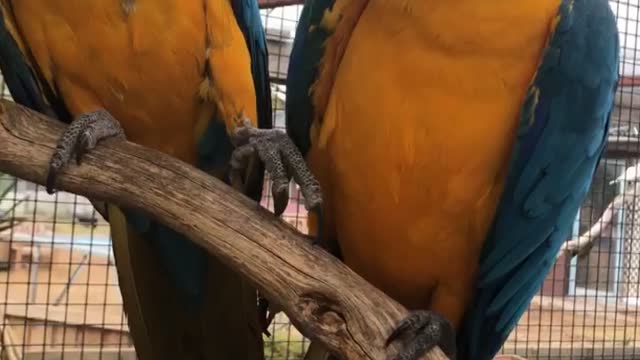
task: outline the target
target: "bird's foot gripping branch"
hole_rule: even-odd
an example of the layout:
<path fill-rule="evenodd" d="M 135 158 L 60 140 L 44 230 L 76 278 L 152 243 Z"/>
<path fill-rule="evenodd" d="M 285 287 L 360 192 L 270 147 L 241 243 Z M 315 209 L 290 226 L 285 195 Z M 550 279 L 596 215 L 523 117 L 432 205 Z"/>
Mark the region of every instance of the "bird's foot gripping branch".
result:
<path fill-rule="evenodd" d="M 46 186 L 48 193 L 53 193 L 57 173 L 63 169 L 75 155 L 76 163 L 80 165 L 83 154 L 95 147 L 100 140 L 111 137 L 116 137 L 125 140 L 124 132 L 118 121 L 105 110 L 100 110 L 80 115 L 72 121 L 58 141 L 55 152 L 51 158 Z"/>
<path fill-rule="evenodd" d="M 265 164 L 266 170 L 272 175 L 272 193 L 274 200 L 274 212 L 279 216 L 284 212 L 289 201 L 289 185 L 291 178 L 300 186 L 307 210 L 317 209 L 321 206 L 322 200 L 320 186 L 308 168 L 304 159 L 297 147 L 286 133 L 277 129 L 259 129 L 251 126 L 250 122 L 247 119 L 231 138 L 237 149 L 233 152 L 231 164 L 232 170 L 232 176 L 239 176 L 237 173 L 246 167 L 246 163 L 253 154 L 257 153 L 259 157 Z"/>
<path fill-rule="evenodd" d="M 404 308 L 358 276 L 336 259 L 314 246 L 294 229 L 242 195 L 228 189 L 226 185 L 201 171 L 166 155 L 129 142 L 108 140 L 101 143 L 91 152 L 84 155 L 82 167 L 71 164 L 58 174 L 56 185 L 58 189 L 132 208 L 141 209 L 185 235 L 256 284 L 262 293 L 279 304 L 304 335 L 320 343 L 344 360 L 386 359 L 400 350 L 393 344 L 385 350 L 385 342 L 394 328 L 408 313 Z M 0 171 L 40 184 L 45 184 L 51 156 L 64 129 L 64 125 L 6 100 L 0 100 Z M 447 359 L 437 347 L 423 358 L 432 360 Z"/>

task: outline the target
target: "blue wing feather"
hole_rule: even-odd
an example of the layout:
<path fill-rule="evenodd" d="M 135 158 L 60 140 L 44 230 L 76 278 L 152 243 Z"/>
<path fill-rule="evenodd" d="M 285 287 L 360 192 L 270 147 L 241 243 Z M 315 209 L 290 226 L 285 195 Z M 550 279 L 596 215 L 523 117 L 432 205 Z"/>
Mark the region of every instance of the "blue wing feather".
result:
<path fill-rule="evenodd" d="M 614 95 L 618 80 L 619 52 L 618 34 L 614 16 L 606 0 L 564 0 L 559 10 L 559 22 L 551 38 L 521 113 L 521 122 L 505 189 L 480 259 L 476 298 L 466 315 L 458 340 L 460 359 L 490 360 L 499 349 L 538 290 L 555 261 L 556 254 L 569 233 L 575 217 L 591 183 L 592 177 L 604 149 Z"/>
<path fill-rule="evenodd" d="M 0 71 L 2 72 L 3 78 L 15 102 L 31 109 L 53 117 L 56 117 L 62 121 L 70 122 L 71 117 L 62 99 L 55 96 L 53 90 L 49 86 L 49 84 L 38 82 L 38 69 L 33 67 L 31 62 L 27 60 L 26 54 L 23 54 L 16 41 L 12 36 L 6 25 L 5 16 L 10 15 L 3 12 L 6 10 L 0 8 Z"/>
<path fill-rule="evenodd" d="M 14 100 L 18 103 L 40 112 L 44 112 L 47 107 L 41 95 L 31 68 L 27 64 L 17 44 L 7 29 L 5 23 L 3 15 L 0 19 L 0 70 L 2 71 L 4 79 Z"/>
<path fill-rule="evenodd" d="M 272 113 L 271 92 L 269 78 L 267 41 L 261 19 L 258 5 L 256 0 L 235 0 L 231 3 L 237 23 L 245 39 L 251 59 L 251 70 L 254 82 L 258 119 L 256 119 L 259 128 L 272 128 Z M 198 143 L 198 167 L 205 170 L 225 168 L 229 161 L 233 148 L 223 122 L 214 120 L 210 124 Z M 264 172 L 261 163 L 260 168 L 256 172 L 260 174 L 253 180 L 251 188 L 247 189 L 247 195 L 256 201 L 260 200 L 262 193 Z"/>
<path fill-rule="evenodd" d="M 563 0 L 558 12 L 560 18 L 524 104 L 504 194 L 499 204 L 495 220 L 484 247 L 480 261 L 476 298 L 466 315 L 459 337 L 459 359 L 490 359 L 497 352 L 539 288 L 555 260 L 555 255 L 568 234 L 578 209 L 586 194 L 604 147 L 618 74 L 618 36 L 614 17 L 606 0 Z M 309 90 L 315 81 L 325 42 L 331 34 L 319 27 L 324 11 L 333 5 L 333 0 L 311 0 L 306 3 L 300 18 L 290 62 L 287 83 L 287 131 L 304 155 L 310 147 L 309 132 L 314 111 Z"/>
<path fill-rule="evenodd" d="M 142 213 L 131 210 L 125 210 L 127 220 L 137 231 L 144 233 L 151 239 L 171 277 L 184 294 L 191 310 L 198 310 L 204 300 L 205 283 L 208 253 L 167 226 L 153 222 Z M 235 0 L 231 2 L 237 23 L 245 39 L 251 58 L 251 69 L 256 93 L 258 120 L 258 128 L 272 128 L 272 115 L 271 93 L 269 79 L 267 42 L 256 0 Z M 213 118 L 198 144 L 198 168 L 205 170 L 227 168 L 233 148 L 224 123 Z M 261 162 L 255 176 L 247 190 L 247 195 L 258 202 L 262 195 L 264 172 Z"/>
<path fill-rule="evenodd" d="M 272 111 L 271 94 L 269 78 L 268 57 L 267 43 L 264 29 L 262 23 L 258 4 L 256 0 L 237 0 L 231 3 L 240 28 L 245 38 L 251 57 L 252 72 L 256 94 L 258 113 L 258 117 L 257 121 L 260 128 L 272 128 Z"/>
<path fill-rule="evenodd" d="M 287 132 L 304 156 L 310 148 L 310 130 L 312 123 L 314 111 L 311 99 L 310 89 L 316 80 L 319 65 L 324 52 L 324 45 L 331 33 L 320 26 L 321 21 L 325 11 L 333 6 L 335 0 L 311 0 L 306 2 L 301 13 L 292 50 L 288 69 L 286 97 L 286 122 Z"/>
<path fill-rule="evenodd" d="M 258 117 L 257 122 L 259 128 L 272 128 L 272 102 L 269 75 L 269 67 L 267 43 L 265 31 L 262 24 L 258 2 L 255 0 L 235 0 L 232 4 L 233 9 L 240 28 L 245 38 L 251 58 L 252 75 L 254 80 L 254 84 L 256 96 Z M 247 195 L 256 201 L 260 201 L 262 195 L 264 172 L 263 164 L 259 162 L 258 176 L 252 181 L 252 185 L 247 191 Z M 230 158 L 227 158 L 226 164 Z"/>

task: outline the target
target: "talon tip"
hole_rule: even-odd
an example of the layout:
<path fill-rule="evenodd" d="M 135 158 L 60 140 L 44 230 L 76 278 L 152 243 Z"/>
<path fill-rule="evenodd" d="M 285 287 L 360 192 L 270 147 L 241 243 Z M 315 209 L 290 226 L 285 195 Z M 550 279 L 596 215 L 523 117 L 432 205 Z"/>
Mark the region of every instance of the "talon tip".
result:
<path fill-rule="evenodd" d="M 286 209 L 286 205 L 287 204 L 283 205 L 274 204 L 274 214 L 276 217 L 280 217 L 284 212 Z"/>
<path fill-rule="evenodd" d="M 390 338 L 389 336 L 385 342 L 385 348 L 388 348 L 395 339 L 390 336 Z"/>
<path fill-rule="evenodd" d="M 287 187 L 285 191 L 272 191 L 272 196 L 274 200 L 274 214 L 278 217 L 284 213 L 287 207 L 289 200 L 288 192 L 288 188 Z"/>
<path fill-rule="evenodd" d="M 47 193 L 51 195 L 55 193 L 57 191 L 54 189 L 55 181 L 55 175 L 56 175 L 54 171 L 50 170 L 47 176 L 45 187 Z"/>

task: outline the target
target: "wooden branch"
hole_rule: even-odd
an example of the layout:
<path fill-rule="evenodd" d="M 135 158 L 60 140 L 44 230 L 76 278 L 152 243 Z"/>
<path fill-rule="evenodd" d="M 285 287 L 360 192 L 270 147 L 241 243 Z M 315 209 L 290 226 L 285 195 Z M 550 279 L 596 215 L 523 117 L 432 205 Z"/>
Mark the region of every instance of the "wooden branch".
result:
<path fill-rule="evenodd" d="M 188 165 L 163 154 L 132 143 L 107 139 L 85 156 L 81 166 L 71 164 L 58 179 L 57 188 L 84 196 L 144 211 L 182 233 L 249 279 L 270 299 L 280 305 L 296 327 L 307 337 L 322 344 L 328 349 L 345 360 L 387 359 L 384 341 L 392 329 L 407 313 L 403 307 L 357 275 L 338 260 L 311 244 L 291 226 L 216 179 Z M 0 100 L 0 170 L 35 183 L 44 184 L 50 157 L 64 125 L 6 100 Z M 441 360 L 446 358 L 439 349 L 435 349 L 423 359 Z M 391 355 L 399 349 L 395 343 L 388 351 Z"/>
<path fill-rule="evenodd" d="M 300 5 L 304 4 L 304 0 L 258 0 L 259 7 L 262 9 L 269 9 L 286 6 L 293 5 Z"/>
<path fill-rule="evenodd" d="M 621 194 L 616 197 L 607 207 L 600 218 L 598 219 L 590 229 L 576 239 L 571 240 L 564 243 L 557 254 L 556 259 L 564 255 L 568 256 L 568 260 L 576 256 L 583 256 L 589 253 L 589 252 L 595 244 L 597 240 L 601 238 L 601 234 L 612 222 L 614 214 L 624 205 L 626 198 L 626 194 Z"/>

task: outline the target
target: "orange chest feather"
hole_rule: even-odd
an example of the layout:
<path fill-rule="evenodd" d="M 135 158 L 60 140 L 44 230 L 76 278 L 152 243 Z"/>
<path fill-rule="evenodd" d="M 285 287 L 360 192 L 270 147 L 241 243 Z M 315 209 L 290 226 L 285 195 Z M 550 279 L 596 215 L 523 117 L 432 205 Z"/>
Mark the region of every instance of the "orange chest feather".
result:
<path fill-rule="evenodd" d="M 227 0 L 210 1 L 210 8 L 205 12 L 202 0 L 138 0 L 128 2 L 136 5 L 128 9 L 123 6 L 124 1 L 44 0 L 13 1 L 13 17 L 22 40 L 31 53 L 47 82 L 53 84 L 73 114 L 105 108 L 121 122 L 129 140 L 158 149 L 188 161 L 194 161 L 196 140 L 219 106 L 216 99 L 203 99 L 200 94 L 204 71 L 213 51 L 224 52 L 227 57 L 237 56 L 238 62 L 226 62 L 220 71 L 247 73 L 249 59 L 245 44 Z M 242 95 L 237 97 L 243 104 L 229 104 L 229 108 L 244 108 L 255 113 L 255 101 L 252 84 L 245 76 L 238 89 L 230 90 Z M 212 89 L 221 98 L 230 98 L 224 89 Z M 227 29 L 216 32 L 216 42 L 206 37 L 224 25 Z M 215 10 L 217 15 L 207 19 L 208 10 Z M 208 25 L 207 20 L 217 23 Z"/>
<path fill-rule="evenodd" d="M 382 189 L 393 203 L 416 191 L 424 194 L 432 192 L 423 188 L 427 184 L 435 184 L 433 201 L 445 193 L 458 198 L 473 198 L 493 187 L 510 154 L 521 105 L 537 66 L 557 8 L 557 0 L 537 1 L 536 7 L 510 14 L 498 15 L 481 1 L 469 0 L 465 5 L 444 5 L 438 1 L 426 1 L 420 5 L 397 7 L 387 0 L 370 0 L 359 20 L 337 71 L 330 98 L 314 146 L 331 158 L 335 173 L 358 175 L 374 172 L 376 181 L 387 183 Z M 496 2 L 497 7 L 506 2 L 501 0 Z M 448 21 L 452 26 L 442 27 Z"/>
<path fill-rule="evenodd" d="M 483 1 L 445 2 L 432 0 L 404 1 L 406 7 L 387 0 L 370 0 L 352 34 L 336 75 L 327 106 L 309 156 L 310 163 L 321 182 L 331 209 L 332 223 L 347 262 L 370 280 L 377 279 L 377 285 L 416 289 L 416 282 L 436 283 L 443 269 L 459 266 L 458 272 L 474 273 L 468 266 L 474 262 L 499 200 L 515 134 L 520 108 L 539 61 L 558 5 L 557 0 L 523 0 L 524 8 L 500 15 L 502 10 L 513 6 L 504 0 L 495 1 L 493 9 Z M 459 256 L 460 262 L 448 262 L 452 253 L 462 248 L 468 249 L 468 256 Z M 412 297 L 396 289 L 399 297 Z"/>

